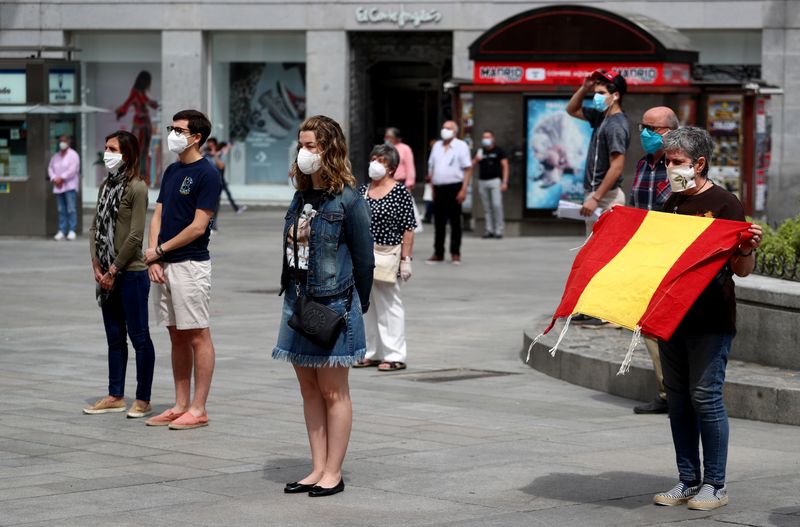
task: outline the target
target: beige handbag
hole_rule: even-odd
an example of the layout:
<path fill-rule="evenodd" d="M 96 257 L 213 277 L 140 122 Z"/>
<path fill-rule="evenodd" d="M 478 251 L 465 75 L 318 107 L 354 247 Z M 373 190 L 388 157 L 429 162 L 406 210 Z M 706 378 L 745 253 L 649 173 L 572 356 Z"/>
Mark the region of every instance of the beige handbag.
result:
<path fill-rule="evenodd" d="M 374 280 L 387 283 L 396 283 L 401 259 L 401 244 L 388 246 L 375 244 L 374 249 L 375 268 L 374 271 Z"/>

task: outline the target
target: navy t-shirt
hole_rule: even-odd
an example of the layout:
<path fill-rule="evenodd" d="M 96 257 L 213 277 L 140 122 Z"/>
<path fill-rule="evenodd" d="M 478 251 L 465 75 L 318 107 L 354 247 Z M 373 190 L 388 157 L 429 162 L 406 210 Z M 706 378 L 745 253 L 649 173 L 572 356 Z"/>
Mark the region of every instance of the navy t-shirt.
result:
<path fill-rule="evenodd" d="M 183 164 L 179 161 L 168 166 L 164 173 L 157 202 L 162 205 L 161 226 L 157 242 L 161 244 L 171 239 L 192 223 L 197 209 L 215 210 L 221 190 L 220 173 L 206 159 L 202 158 L 190 164 Z M 203 235 L 183 247 L 167 252 L 161 259 L 166 262 L 178 262 L 190 260 L 199 261 L 209 261 L 208 243 L 210 236 L 210 224 Z"/>

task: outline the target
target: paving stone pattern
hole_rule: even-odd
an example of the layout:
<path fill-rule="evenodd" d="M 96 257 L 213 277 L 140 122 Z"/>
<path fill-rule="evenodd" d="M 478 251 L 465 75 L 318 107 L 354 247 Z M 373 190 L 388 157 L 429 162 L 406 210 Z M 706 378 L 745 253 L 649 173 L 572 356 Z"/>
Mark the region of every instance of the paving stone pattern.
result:
<path fill-rule="evenodd" d="M 523 329 L 555 308 L 579 238 L 465 239 L 462 266 L 422 264 L 432 251 L 432 228 L 417 237 L 413 280 L 403 288 L 407 311 L 409 369 L 399 374 L 357 369 L 350 374 L 356 420 L 345 468 L 346 492 L 324 500 L 282 493 L 283 484 L 303 476 L 310 467 L 298 387 L 290 366 L 268 358 L 276 336 L 281 300 L 274 293 L 279 278 L 281 210 L 250 210 L 240 217 L 223 212 L 220 233 L 213 238 L 212 332 L 217 351 L 217 365 L 209 405 L 210 427 L 182 432 L 150 427 L 119 414 L 84 416 L 80 408 L 105 394 L 107 373 L 104 331 L 94 295 L 85 236 L 73 243 L 8 238 L 0 244 L 0 526 L 285 526 L 448 525 L 452 526 L 737 525 L 800 526 L 800 428 L 733 419 L 729 468 L 730 506 L 710 513 L 651 506 L 652 493 L 671 487 L 676 477 L 668 423 L 664 416 L 636 416 L 631 411 L 634 401 L 574 386 L 530 369 L 518 359 Z M 152 403 L 159 412 L 169 405 L 173 396 L 167 331 L 150 324 L 158 356 Z M 510 374 L 472 377 L 432 371 L 457 369 L 485 370 Z M 135 389 L 135 361 L 130 357 L 126 390 L 131 397 Z M 441 378 L 428 383 L 413 374 Z"/>

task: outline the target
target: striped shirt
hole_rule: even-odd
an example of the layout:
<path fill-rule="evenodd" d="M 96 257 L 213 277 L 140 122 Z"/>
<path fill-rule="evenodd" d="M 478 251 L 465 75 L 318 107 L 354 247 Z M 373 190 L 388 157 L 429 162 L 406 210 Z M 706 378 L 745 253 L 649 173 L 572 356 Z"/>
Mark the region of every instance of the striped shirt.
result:
<path fill-rule="evenodd" d="M 640 209 L 662 211 L 664 203 L 671 194 L 671 188 L 667 176 L 664 154 L 654 163 L 653 154 L 648 154 L 638 162 L 631 191 L 630 205 Z"/>

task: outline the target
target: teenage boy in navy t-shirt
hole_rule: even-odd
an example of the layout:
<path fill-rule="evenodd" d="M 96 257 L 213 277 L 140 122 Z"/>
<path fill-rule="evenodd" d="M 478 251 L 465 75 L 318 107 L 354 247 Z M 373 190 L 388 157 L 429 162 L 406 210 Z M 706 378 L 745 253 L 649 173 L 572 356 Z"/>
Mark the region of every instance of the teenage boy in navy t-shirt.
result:
<path fill-rule="evenodd" d="M 177 154 L 180 159 L 165 169 L 149 233 L 149 247 L 144 253 L 151 281 L 155 283 L 155 307 L 158 322 L 167 326 L 172 344 L 172 362 L 176 396 L 175 405 L 161 414 L 146 421 L 148 426 L 168 426 L 172 429 L 189 429 L 208 425 L 206 403 L 214 368 L 215 354 L 209 328 L 209 310 L 211 265 L 208 247 L 211 219 L 221 192 L 220 173 L 202 157 L 200 148 L 210 134 L 211 124 L 204 114 L 195 110 L 183 110 L 174 115 L 167 139 L 169 150 Z M 195 383 L 194 399 L 190 397 L 193 364 Z"/>

